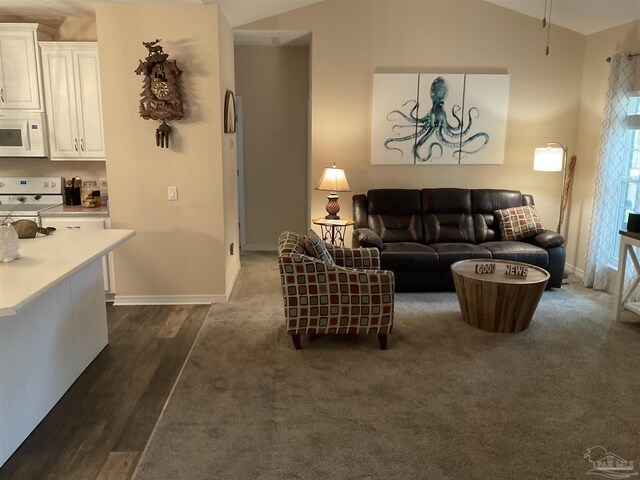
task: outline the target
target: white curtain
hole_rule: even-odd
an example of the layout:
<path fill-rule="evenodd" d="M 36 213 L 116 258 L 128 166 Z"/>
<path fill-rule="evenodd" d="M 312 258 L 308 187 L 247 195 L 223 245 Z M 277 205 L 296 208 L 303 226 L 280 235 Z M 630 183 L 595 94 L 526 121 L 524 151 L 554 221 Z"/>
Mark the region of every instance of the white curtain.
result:
<path fill-rule="evenodd" d="M 625 54 L 615 54 L 611 60 L 607 99 L 605 108 L 594 200 L 592 210 L 591 229 L 588 243 L 584 285 L 599 290 L 607 290 L 608 285 L 607 272 L 609 263 L 620 227 L 617 217 L 622 185 L 620 179 L 626 165 L 628 155 L 626 138 L 628 133 L 627 126 L 627 114 L 635 73 L 635 62 Z"/>

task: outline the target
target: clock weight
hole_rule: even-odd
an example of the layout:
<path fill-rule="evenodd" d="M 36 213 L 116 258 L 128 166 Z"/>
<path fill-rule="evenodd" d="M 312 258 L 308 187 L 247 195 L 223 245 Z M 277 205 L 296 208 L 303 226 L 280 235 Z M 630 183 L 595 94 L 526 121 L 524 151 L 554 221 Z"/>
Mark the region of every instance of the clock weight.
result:
<path fill-rule="evenodd" d="M 169 148 L 169 139 L 171 128 L 164 120 L 163 122 L 156 130 L 156 145 L 162 148 Z"/>

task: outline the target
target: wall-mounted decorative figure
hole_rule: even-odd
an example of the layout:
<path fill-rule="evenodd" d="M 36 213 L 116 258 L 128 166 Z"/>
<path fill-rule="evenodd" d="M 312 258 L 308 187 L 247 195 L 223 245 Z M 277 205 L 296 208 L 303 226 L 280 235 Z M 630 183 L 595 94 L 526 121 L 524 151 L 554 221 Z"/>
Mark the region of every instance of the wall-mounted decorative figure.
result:
<path fill-rule="evenodd" d="M 169 148 L 169 136 L 172 128 L 167 124 L 167 120 L 178 120 L 184 117 L 183 103 L 178 84 L 178 78 L 182 73 L 174 60 L 168 60 L 168 54 L 163 53 L 163 47 L 159 45 L 160 39 L 150 42 L 142 42 L 147 49 L 149 54 L 144 61 L 140 60 L 135 73 L 144 76 L 143 87 L 140 103 L 140 116 L 145 119 L 161 120 L 163 122 L 156 131 L 156 145 L 165 148 Z"/>

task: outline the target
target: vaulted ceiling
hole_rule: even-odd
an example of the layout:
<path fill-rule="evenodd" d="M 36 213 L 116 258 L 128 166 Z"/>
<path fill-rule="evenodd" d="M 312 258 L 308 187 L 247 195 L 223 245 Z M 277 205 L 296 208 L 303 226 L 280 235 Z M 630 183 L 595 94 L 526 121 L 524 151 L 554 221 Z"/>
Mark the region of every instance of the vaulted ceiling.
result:
<path fill-rule="evenodd" d="M 134 0 L 143 3 L 157 3 L 200 4 L 219 3 L 229 21 L 233 27 L 315 3 L 322 0 L 222 0 L 217 2 L 213 0 Z M 32 17 L 55 16 L 94 16 L 94 4 L 103 2 L 122 3 L 130 3 L 132 0 L 0 0 L 0 15 L 7 16 L 25 16 Z"/>
<path fill-rule="evenodd" d="M 589 34 L 621 24 L 640 19 L 640 0 L 553 0 L 552 23 L 585 34 Z M 14 15 L 35 17 L 42 16 L 82 16 L 94 14 L 94 4 L 100 1 L 125 2 L 132 0 L 0 0 L 0 15 Z M 218 2 L 233 27 L 250 22 L 322 1 L 323 0 L 219 0 Z M 532 16 L 542 18 L 545 6 L 545 0 L 485 0 L 494 4 Z M 213 3 L 217 0 L 135 0 L 145 2 L 197 4 Z M 376 0 L 340 0 L 344 1 L 378 1 Z"/>
<path fill-rule="evenodd" d="M 586 35 L 636 20 L 640 20 L 640 0 L 553 0 L 551 18 L 552 24 L 558 25 Z M 532 16 L 543 19 L 546 0 L 486 0 L 486 1 Z"/>

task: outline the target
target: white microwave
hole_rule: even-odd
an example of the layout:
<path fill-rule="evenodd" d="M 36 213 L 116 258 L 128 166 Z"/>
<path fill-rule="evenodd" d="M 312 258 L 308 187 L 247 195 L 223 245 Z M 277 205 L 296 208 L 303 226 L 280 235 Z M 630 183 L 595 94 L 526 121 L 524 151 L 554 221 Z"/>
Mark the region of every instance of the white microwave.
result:
<path fill-rule="evenodd" d="M 0 111 L 0 157 L 48 157 L 48 147 L 46 131 L 46 117 L 44 113 L 32 112 L 6 111 Z"/>

